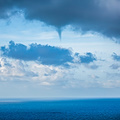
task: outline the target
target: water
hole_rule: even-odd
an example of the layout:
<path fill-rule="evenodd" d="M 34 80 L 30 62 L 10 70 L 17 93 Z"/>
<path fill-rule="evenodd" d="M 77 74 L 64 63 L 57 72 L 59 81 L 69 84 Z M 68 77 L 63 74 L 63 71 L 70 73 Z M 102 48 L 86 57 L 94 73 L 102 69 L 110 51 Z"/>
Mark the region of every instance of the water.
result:
<path fill-rule="evenodd" d="M 7 100 L 3 102 L 2 100 L 0 103 L 0 120 L 120 120 L 120 99 L 83 99 L 79 100 L 55 100 L 37 101 L 23 100 L 21 101 L 17 100 L 11 101 Z"/>

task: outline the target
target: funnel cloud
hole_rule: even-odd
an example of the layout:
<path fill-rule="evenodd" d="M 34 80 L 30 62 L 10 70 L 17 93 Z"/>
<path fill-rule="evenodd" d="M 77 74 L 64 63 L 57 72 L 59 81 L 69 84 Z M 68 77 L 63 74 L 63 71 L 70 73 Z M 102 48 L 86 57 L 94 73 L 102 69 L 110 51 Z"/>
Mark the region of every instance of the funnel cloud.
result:
<path fill-rule="evenodd" d="M 105 0 L 107 1 L 101 0 L 53 0 L 28 0 L 30 1 L 24 0 L 0 0 L 0 18 L 3 19 L 9 18 L 13 13 L 14 15 L 14 11 L 18 11 L 22 10 L 24 13 L 26 19 L 31 20 L 36 20 L 45 22 L 47 25 L 51 25 L 57 28 L 58 30 L 59 36 L 61 39 L 61 28 L 67 25 L 71 25 L 74 29 L 78 28 L 79 29 L 83 32 L 87 32 L 89 31 L 96 32 L 111 38 L 119 38 L 120 36 L 120 1 L 118 0 Z"/>

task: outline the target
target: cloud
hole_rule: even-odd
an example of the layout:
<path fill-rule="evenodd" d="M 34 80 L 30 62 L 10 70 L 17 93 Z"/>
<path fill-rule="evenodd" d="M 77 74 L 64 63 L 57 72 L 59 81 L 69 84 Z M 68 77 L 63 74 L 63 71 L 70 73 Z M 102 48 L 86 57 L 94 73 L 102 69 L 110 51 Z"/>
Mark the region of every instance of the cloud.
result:
<path fill-rule="evenodd" d="M 0 59 L 0 81 L 14 81 L 12 80 L 18 81 L 16 80 L 21 81 L 19 80 L 24 81 L 28 81 L 28 78 L 35 77 L 39 76 L 38 75 L 32 71 L 26 69 L 26 67 L 27 67 L 25 63 L 19 60 L 12 60 L 12 61 L 6 58 L 2 57 Z M 23 78 L 24 76 L 24 80 Z M 27 80 L 26 78 L 27 76 Z"/>
<path fill-rule="evenodd" d="M 0 57 L 0 82 L 6 82 L 10 83 L 11 82 L 18 83 L 16 82 L 23 83 L 27 82 L 28 84 L 30 83 L 41 86 L 58 86 L 56 85 L 63 87 L 63 84 L 61 84 L 66 82 L 64 81 L 70 81 L 71 78 L 72 80 L 73 74 L 71 76 L 70 70 L 65 68 L 64 70 L 62 67 L 55 66 L 51 66 L 39 64 L 33 61 L 26 61 L 13 59 L 2 57 Z"/>
<path fill-rule="evenodd" d="M 7 82 L 11 81 L 18 82 L 38 82 L 40 83 L 45 82 L 49 82 L 53 80 L 53 81 L 57 79 L 59 77 L 60 77 L 61 70 L 60 70 L 57 68 L 49 66 L 40 65 L 34 62 L 31 63 L 20 60 L 12 59 L 12 60 L 8 58 L 2 57 L 0 59 L 0 82 Z M 44 75 L 47 74 L 47 76 Z M 64 71 L 65 73 L 65 70 Z"/>
<path fill-rule="evenodd" d="M 91 77 L 93 79 L 99 79 L 101 77 L 94 75 L 89 75 L 89 77 Z"/>
<path fill-rule="evenodd" d="M 112 64 L 110 67 L 113 69 L 119 69 L 120 67 L 120 65 L 118 64 Z"/>
<path fill-rule="evenodd" d="M 120 61 L 120 55 L 118 55 L 115 53 L 114 52 L 112 56 L 114 60 L 119 61 Z"/>
<path fill-rule="evenodd" d="M 23 60 L 28 61 L 34 61 L 36 60 L 41 62 L 41 64 L 50 65 L 64 65 L 66 64 L 67 66 L 67 62 L 71 62 L 72 64 L 73 58 L 71 55 L 72 54 L 70 50 L 57 47 L 49 46 L 47 45 L 33 44 L 30 45 L 28 49 L 27 46 L 26 46 L 22 44 L 16 44 L 12 41 L 10 41 L 9 44 L 8 48 L 4 47 L 6 46 L 1 47 L 1 49 L 3 56 L 6 56 L 11 58 Z"/>
<path fill-rule="evenodd" d="M 1 9 L 0 10 L 0 18 L 9 18 L 13 13 L 14 15 L 18 9 L 18 14 L 21 9 L 23 11 L 26 18 L 26 19 L 31 20 L 39 20 L 45 22 L 46 24 L 55 26 L 59 32 L 60 34 L 60 29 L 64 26 L 68 25 L 72 25 L 74 29 L 74 30 L 81 29 L 83 33 L 85 32 L 92 31 L 100 33 L 106 36 L 111 37 L 119 38 L 120 36 L 119 32 L 120 30 L 120 25 L 119 27 L 120 21 L 120 1 L 118 0 L 71 0 L 28 0 L 30 1 L 24 0 L 0 0 Z"/>
<path fill-rule="evenodd" d="M 27 61 L 37 61 L 44 65 L 52 65 L 59 66 L 61 65 L 67 67 L 70 65 L 67 63 L 72 63 L 87 64 L 91 63 L 97 60 L 93 54 L 91 53 L 86 53 L 85 55 L 81 55 L 78 53 L 74 53 L 68 49 L 51 46 L 38 44 L 30 44 L 29 48 L 26 46 L 22 44 L 15 44 L 14 41 L 10 41 L 8 47 L 4 46 L 0 46 L 2 47 L 0 48 L 2 53 L 1 54 L 6 57 L 16 59 Z M 77 58 L 77 60 L 74 59 Z"/>
<path fill-rule="evenodd" d="M 111 73 L 107 72 L 107 74 L 106 74 L 108 79 L 115 80 L 119 80 L 120 81 L 119 77 L 120 79 L 120 75 L 119 71 L 117 72 L 112 73 L 114 72 Z"/>
<path fill-rule="evenodd" d="M 27 82 L 27 84 L 33 84 L 37 86 L 47 86 L 47 88 L 50 87 L 52 88 L 53 86 L 59 88 L 57 87 L 64 88 L 99 88 L 115 88 L 120 86 L 120 82 L 119 78 L 120 76 L 119 71 L 114 73 L 107 73 L 107 79 L 103 76 L 106 75 L 106 71 L 102 76 L 99 74 L 99 70 L 94 71 L 94 75 L 92 70 L 84 68 L 85 72 L 83 74 L 83 69 L 79 68 L 72 68 L 68 69 L 61 67 L 51 65 L 51 66 L 39 64 L 37 62 L 31 61 L 25 61 L 16 59 L 12 59 L 5 57 L 1 57 L 0 60 L 0 82 L 5 82 L 9 83 L 11 82 L 18 83 L 16 82 L 22 83 Z"/>
<path fill-rule="evenodd" d="M 81 63 L 89 63 L 97 60 L 92 53 L 88 52 L 88 54 L 87 52 L 85 56 L 80 56 Z"/>
<path fill-rule="evenodd" d="M 94 64 L 84 64 L 85 67 L 91 69 L 95 70 L 98 69 L 99 66 L 93 63 Z"/>
<path fill-rule="evenodd" d="M 118 80 L 107 80 L 102 83 L 101 84 L 102 87 L 105 88 L 119 88 L 120 86 L 120 81 Z"/>
<path fill-rule="evenodd" d="M 79 57 L 80 62 L 79 60 L 80 63 L 88 64 L 92 62 L 97 60 L 95 56 L 94 54 L 93 56 L 93 54 L 89 52 L 84 55 L 80 55 L 79 53 L 75 53 L 75 55 L 78 59 Z"/>

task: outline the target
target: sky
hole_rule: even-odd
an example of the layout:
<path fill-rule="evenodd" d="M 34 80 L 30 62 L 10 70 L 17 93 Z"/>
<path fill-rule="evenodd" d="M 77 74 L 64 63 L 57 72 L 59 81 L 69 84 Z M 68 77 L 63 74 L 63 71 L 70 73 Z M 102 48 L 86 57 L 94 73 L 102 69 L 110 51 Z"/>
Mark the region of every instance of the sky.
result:
<path fill-rule="evenodd" d="M 120 0 L 51 0 L 0 0 L 0 69 L 0 98 L 70 98 L 91 98 L 95 97 L 99 98 L 104 97 L 120 97 L 119 90 L 120 92 L 120 6 Z"/>

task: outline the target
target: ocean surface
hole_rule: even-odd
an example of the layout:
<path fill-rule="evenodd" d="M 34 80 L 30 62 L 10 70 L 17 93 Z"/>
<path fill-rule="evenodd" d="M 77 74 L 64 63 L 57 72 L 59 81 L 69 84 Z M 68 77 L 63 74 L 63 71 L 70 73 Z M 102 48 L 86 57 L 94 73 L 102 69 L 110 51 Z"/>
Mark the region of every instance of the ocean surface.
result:
<path fill-rule="evenodd" d="M 120 99 L 90 99 L 64 100 L 17 100 L 9 100 L 5 99 L 7 100 L 0 100 L 0 120 L 120 120 Z"/>

